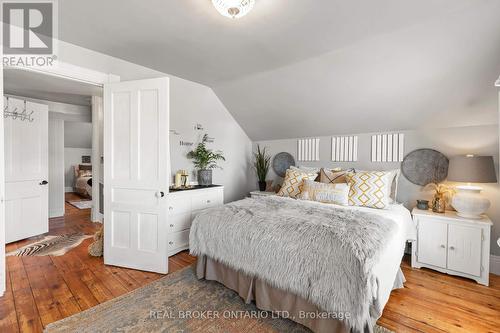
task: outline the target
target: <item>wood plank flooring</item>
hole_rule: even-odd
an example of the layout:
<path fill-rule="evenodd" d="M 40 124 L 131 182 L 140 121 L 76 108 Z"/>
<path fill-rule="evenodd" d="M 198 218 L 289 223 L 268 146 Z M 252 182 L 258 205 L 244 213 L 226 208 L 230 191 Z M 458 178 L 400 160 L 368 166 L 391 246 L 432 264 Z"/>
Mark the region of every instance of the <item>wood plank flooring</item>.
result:
<path fill-rule="evenodd" d="M 41 332 L 46 325 L 126 293 L 158 279 L 162 275 L 103 265 L 103 259 L 88 256 L 87 247 L 92 240 L 87 238 L 81 245 L 62 256 L 30 257 L 7 257 L 7 291 L 0 301 L 0 332 Z M 407 280 L 403 289 L 393 291 L 378 324 L 397 332 L 500 332 L 500 276 L 490 275 L 490 287 L 485 287 L 466 279 L 450 276 L 425 269 L 411 269 L 408 257 L 402 262 L 402 268 Z M 80 210 L 66 203 L 66 215 L 62 218 L 51 219 L 49 234 L 59 234 L 80 231 L 91 235 L 100 225 L 89 222 L 90 210 Z M 184 251 L 170 258 L 169 266 L 171 273 L 195 262 L 195 258 Z M 9 244 L 6 250 L 10 251 L 38 239 L 36 237 L 31 239 Z M 76 200 L 78 196 L 67 193 L 67 200 Z"/>

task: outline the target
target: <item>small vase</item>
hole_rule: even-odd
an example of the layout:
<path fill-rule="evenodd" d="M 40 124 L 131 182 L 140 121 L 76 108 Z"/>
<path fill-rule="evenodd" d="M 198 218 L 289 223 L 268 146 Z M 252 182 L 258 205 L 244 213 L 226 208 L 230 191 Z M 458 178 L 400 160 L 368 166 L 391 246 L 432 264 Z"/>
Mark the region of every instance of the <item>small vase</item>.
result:
<path fill-rule="evenodd" d="M 212 185 L 212 170 L 210 169 L 206 169 L 208 170 L 198 170 L 198 185 L 203 186 L 208 186 Z"/>
<path fill-rule="evenodd" d="M 432 211 L 436 213 L 445 213 L 446 203 L 446 202 L 445 198 L 441 195 L 436 195 L 433 200 L 432 203 Z"/>
<path fill-rule="evenodd" d="M 266 181 L 260 181 L 258 182 L 259 188 L 259 189 L 262 193 L 263 192 L 266 190 L 267 185 Z"/>

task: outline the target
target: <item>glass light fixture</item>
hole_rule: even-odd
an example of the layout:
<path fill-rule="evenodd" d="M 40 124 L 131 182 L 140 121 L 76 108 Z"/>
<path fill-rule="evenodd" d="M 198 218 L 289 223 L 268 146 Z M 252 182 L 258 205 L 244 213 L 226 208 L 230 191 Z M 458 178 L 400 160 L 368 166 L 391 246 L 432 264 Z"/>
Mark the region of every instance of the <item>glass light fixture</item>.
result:
<path fill-rule="evenodd" d="M 219 13 L 224 16 L 229 18 L 236 19 L 244 16 L 250 12 L 255 4 L 255 0 L 212 0 L 212 3 Z"/>

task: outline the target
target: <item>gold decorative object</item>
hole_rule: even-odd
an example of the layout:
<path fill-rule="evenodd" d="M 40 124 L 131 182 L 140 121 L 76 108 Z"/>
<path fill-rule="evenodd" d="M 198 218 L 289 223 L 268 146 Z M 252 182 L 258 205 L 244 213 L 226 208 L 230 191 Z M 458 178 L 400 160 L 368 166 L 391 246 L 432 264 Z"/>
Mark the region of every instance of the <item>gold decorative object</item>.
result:
<path fill-rule="evenodd" d="M 445 213 L 446 208 L 446 204 L 454 192 L 452 188 L 444 184 L 430 183 L 423 188 L 423 190 L 434 190 L 435 192 L 434 197 L 432 201 L 432 211 L 438 213 Z"/>
<path fill-rule="evenodd" d="M 446 207 L 446 200 L 444 197 L 444 196 L 436 194 L 433 199 L 432 204 L 432 211 L 438 213 L 445 213 Z"/>

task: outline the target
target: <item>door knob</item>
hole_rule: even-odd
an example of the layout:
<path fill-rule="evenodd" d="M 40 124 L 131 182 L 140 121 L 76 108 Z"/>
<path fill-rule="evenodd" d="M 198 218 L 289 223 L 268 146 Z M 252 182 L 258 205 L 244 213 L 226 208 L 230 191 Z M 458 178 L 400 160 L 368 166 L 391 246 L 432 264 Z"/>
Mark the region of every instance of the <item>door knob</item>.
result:
<path fill-rule="evenodd" d="M 439 247 L 444 248 L 445 248 L 445 245 L 443 244 Z"/>
<path fill-rule="evenodd" d="M 450 246 L 449 248 L 450 250 L 454 250 L 456 248 L 454 246 Z"/>
<path fill-rule="evenodd" d="M 161 198 L 163 198 L 165 195 L 163 191 L 158 191 L 160 192 L 156 192 L 156 197 Z"/>
<path fill-rule="evenodd" d="M 48 183 L 48 181 L 44 180 L 40 182 L 39 185 L 47 185 Z"/>

